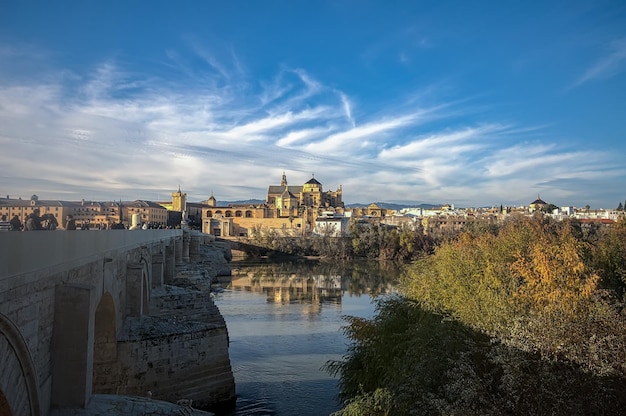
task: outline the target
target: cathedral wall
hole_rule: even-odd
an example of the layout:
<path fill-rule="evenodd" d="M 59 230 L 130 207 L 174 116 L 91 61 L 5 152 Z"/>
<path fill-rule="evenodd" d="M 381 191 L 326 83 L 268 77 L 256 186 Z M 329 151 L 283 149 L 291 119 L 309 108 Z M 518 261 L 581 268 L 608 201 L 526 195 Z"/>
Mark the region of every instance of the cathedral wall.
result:
<path fill-rule="evenodd" d="M 281 230 L 285 230 L 291 233 L 297 233 L 302 232 L 304 220 L 301 218 L 294 218 L 291 223 L 288 218 L 234 218 L 235 234 L 236 236 L 243 235 L 249 235 L 250 231 L 256 226 L 260 226 L 264 228 Z"/>

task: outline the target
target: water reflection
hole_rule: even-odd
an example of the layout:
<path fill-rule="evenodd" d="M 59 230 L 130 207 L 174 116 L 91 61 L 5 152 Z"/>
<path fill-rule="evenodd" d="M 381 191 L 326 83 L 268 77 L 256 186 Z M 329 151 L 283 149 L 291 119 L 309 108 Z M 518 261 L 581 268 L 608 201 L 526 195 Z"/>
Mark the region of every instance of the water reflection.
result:
<path fill-rule="evenodd" d="M 375 262 L 349 262 L 345 263 L 301 260 L 289 262 L 264 261 L 244 262 L 232 262 L 232 279 L 222 284 L 224 291 L 216 294 L 216 302 L 227 323 L 230 340 L 230 356 L 237 387 L 237 410 L 220 415 L 327 415 L 340 408 L 335 399 L 337 391 L 337 380 L 320 370 L 327 360 L 340 358 L 346 351 L 347 342 L 341 330 L 344 325 L 343 314 L 370 318 L 374 311 L 373 298 L 381 294 L 391 293 L 400 272 L 395 265 Z"/>
<path fill-rule="evenodd" d="M 261 292 L 266 294 L 269 302 L 287 303 L 296 302 L 304 303 L 319 302 L 331 302 L 340 303 L 343 294 L 347 292 L 350 296 L 366 294 L 374 296 L 391 292 L 399 274 L 399 268 L 395 263 L 375 262 L 342 262 L 338 263 L 314 260 L 306 260 L 275 262 L 266 260 L 250 262 L 243 261 L 233 263 L 232 281 L 229 286 L 234 290 L 244 290 L 252 292 Z"/>

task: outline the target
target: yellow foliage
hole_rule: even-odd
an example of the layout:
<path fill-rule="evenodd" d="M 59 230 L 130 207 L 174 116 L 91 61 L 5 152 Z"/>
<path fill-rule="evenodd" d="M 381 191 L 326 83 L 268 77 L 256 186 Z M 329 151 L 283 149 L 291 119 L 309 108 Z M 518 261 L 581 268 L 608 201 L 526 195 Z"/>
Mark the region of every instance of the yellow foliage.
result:
<path fill-rule="evenodd" d="M 491 333 L 504 331 L 521 314 L 537 314 L 557 312 L 572 315 L 596 290 L 599 277 L 585 264 L 584 257 L 585 244 L 575 238 L 568 227 L 557 227 L 538 218 L 519 217 L 511 220 L 502 225 L 497 235 L 487 232 L 476 235 L 472 233 L 461 233 L 457 239 L 444 244 L 436 249 L 434 255 L 417 263 L 404 281 L 404 289 L 407 295 L 420 301 L 428 308 L 449 314 L 467 324 Z"/>
<path fill-rule="evenodd" d="M 582 257 L 583 243 L 575 239 L 568 228 L 563 228 L 555 235 L 545 233 L 532 242 L 527 253 L 522 253 L 520 249 L 516 253 L 515 260 L 510 266 L 514 276 L 521 279 L 521 284 L 515 296 L 521 302 L 521 306 L 531 310 L 550 312 L 558 312 L 570 315 L 575 313 L 582 302 L 589 300 L 596 288 L 599 280 L 599 275 L 591 272 Z"/>

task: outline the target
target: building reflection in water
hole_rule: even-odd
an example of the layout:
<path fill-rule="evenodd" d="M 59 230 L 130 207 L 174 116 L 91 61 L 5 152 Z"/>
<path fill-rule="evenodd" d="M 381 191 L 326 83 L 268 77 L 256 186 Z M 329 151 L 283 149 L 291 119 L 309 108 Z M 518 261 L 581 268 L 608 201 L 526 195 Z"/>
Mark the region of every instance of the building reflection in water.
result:
<path fill-rule="evenodd" d="M 240 290 L 265 294 L 268 302 L 280 304 L 293 303 L 310 304 L 311 308 L 306 308 L 303 312 L 318 313 L 322 304 L 341 304 L 343 294 L 360 296 L 364 295 L 375 296 L 380 294 L 391 293 L 396 283 L 399 267 L 395 264 L 376 262 L 360 262 L 332 263 L 315 260 L 300 260 L 289 262 L 255 261 L 232 262 L 232 278 L 227 287 L 232 290 Z"/>

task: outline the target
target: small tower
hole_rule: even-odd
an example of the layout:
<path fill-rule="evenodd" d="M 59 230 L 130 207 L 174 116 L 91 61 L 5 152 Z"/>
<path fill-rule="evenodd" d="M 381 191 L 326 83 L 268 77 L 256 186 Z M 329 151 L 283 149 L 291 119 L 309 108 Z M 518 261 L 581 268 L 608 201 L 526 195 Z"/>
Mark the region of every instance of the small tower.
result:
<path fill-rule="evenodd" d="M 178 190 L 179 191 L 172 193 L 172 210 L 182 212 L 186 210 L 186 198 L 187 194 L 182 192 L 181 193 L 180 184 Z"/>
<path fill-rule="evenodd" d="M 283 171 L 281 182 L 280 186 L 286 186 L 288 185 L 285 172 Z"/>
<path fill-rule="evenodd" d="M 216 200 L 213 194 L 213 192 L 211 192 L 211 196 L 210 197 L 207 201 L 207 205 L 211 207 L 215 207 L 216 205 Z"/>

